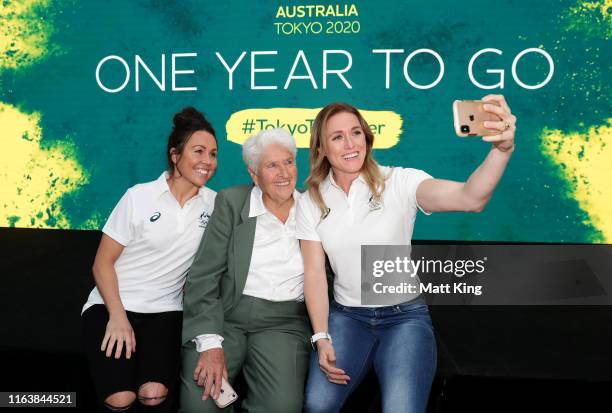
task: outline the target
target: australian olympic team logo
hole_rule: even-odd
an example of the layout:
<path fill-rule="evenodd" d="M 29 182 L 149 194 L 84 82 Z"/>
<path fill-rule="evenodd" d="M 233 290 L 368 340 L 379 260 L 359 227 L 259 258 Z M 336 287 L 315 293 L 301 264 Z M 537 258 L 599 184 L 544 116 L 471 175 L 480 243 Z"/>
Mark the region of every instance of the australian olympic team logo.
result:
<path fill-rule="evenodd" d="M 210 214 L 206 211 L 204 211 L 199 217 L 198 219 L 199 223 L 199 227 L 202 228 L 206 229 L 208 222 L 210 218 Z"/>

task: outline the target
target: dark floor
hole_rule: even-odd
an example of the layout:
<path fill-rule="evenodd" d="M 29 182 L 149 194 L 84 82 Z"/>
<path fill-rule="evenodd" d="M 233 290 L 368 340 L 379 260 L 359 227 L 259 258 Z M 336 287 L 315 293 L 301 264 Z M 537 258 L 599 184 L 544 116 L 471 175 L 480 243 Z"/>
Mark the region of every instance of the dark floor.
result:
<path fill-rule="evenodd" d="M 433 386 L 428 412 L 444 413 L 449 412 L 503 412 L 507 411 L 520 412 L 577 412 L 610 411 L 612 407 L 612 382 L 595 382 L 570 380 L 503 379 L 495 378 L 455 376 L 448 378 L 436 378 Z M 0 391 L 71 391 L 77 393 L 77 409 L 67 409 L 71 412 L 95 412 L 95 397 L 84 357 L 72 354 L 54 354 L 31 351 L 6 349 L 0 352 L 1 378 Z M 349 401 L 343 412 L 380 412 L 380 402 L 375 376 L 370 375 Z M 17 411 L 25 412 L 26 408 Z M 62 411 L 66 409 L 50 409 Z"/>
<path fill-rule="evenodd" d="M 607 412 L 612 410 L 612 306 L 466 306 L 462 307 L 432 306 L 430 311 L 437 335 L 438 351 L 438 375 L 433 385 L 428 412 L 540 412 Z M 77 408 L 68 411 L 95 412 L 94 392 L 85 360 L 81 354 L 80 311 L 93 284 L 90 270 L 100 237 L 99 231 L 55 231 L 0 228 L 1 271 L 4 276 L 0 292 L 0 391 L 71 391 L 77 393 Z M 376 412 L 381 409 L 375 376 L 370 375 L 350 400 L 344 412 Z M 606 248 L 605 257 L 612 256 L 612 252 Z"/>

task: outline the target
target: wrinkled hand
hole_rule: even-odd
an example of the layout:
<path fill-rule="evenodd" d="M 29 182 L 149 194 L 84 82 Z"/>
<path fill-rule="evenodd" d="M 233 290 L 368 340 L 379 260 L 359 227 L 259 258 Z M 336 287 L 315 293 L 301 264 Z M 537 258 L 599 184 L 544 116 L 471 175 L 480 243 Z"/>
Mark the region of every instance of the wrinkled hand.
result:
<path fill-rule="evenodd" d="M 342 384 L 346 385 L 351 378 L 341 369 L 336 367 L 336 360 L 335 351 L 329 340 L 325 339 L 319 339 L 316 343 L 318 349 L 319 361 L 319 366 L 321 370 L 326 376 L 329 381 L 336 384 Z"/>
<path fill-rule="evenodd" d="M 136 341 L 134 332 L 130 323 L 124 312 L 123 314 L 116 316 L 111 316 L 107 324 L 105 334 L 101 346 L 101 351 L 105 352 L 107 357 L 111 357 L 115 346 L 115 359 L 120 359 L 124 346 L 127 360 L 131 358 L 132 353 L 136 351 Z"/>
<path fill-rule="evenodd" d="M 222 348 L 214 348 L 200 353 L 200 356 L 194 371 L 193 377 L 199 386 L 204 388 L 202 398 L 203 400 L 207 400 L 210 395 L 215 400 L 219 397 L 221 387 L 222 377 L 227 379 L 228 375 L 225 364 L 224 352 Z"/>
<path fill-rule="evenodd" d="M 503 95 L 487 95 L 481 99 L 486 102 L 494 102 L 494 104 L 484 104 L 483 109 L 488 112 L 495 114 L 501 118 L 501 121 L 484 121 L 484 127 L 492 129 L 499 130 L 500 134 L 482 137 L 485 142 L 492 142 L 494 147 L 502 152 L 506 152 L 514 150 L 515 145 L 514 141 L 516 128 L 516 117 L 512 113 Z"/>

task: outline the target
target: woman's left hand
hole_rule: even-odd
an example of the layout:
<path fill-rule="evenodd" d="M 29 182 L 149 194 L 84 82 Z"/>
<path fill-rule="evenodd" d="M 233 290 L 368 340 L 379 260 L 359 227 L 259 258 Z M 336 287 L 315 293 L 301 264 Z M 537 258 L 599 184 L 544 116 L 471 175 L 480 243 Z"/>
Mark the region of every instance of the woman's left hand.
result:
<path fill-rule="evenodd" d="M 483 141 L 492 142 L 495 148 L 503 152 L 513 151 L 515 146 L 514 142 L 516 127 L 516 118 L 512 113 L 503 95 L 487 95 L 481 99 L 486 102 L 494 102 L 494 104 L 484 104 L 484 110 L 500 117 L 502 121 L 484 121 L 484 127 L 501 131 L 495 135 L 491 135 L 483 137 Z"/>

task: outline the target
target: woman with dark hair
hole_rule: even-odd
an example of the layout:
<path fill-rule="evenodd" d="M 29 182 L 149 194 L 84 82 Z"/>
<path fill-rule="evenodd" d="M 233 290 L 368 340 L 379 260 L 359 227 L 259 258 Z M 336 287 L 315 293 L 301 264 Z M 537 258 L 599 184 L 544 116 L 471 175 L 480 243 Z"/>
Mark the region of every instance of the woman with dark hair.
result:
<path fill-rule="evenodd" d="M 372 366 L 380 382 L 383 412 L 425 412 L 429 393 L 436 369 L 436 345 L 427 305 L 419 293 L 387 297 L 384 306 L 361 301 L 363 288 L 361 277 L 361 246 L 366 245 L 410 245 L 415 218 L 418 208 L 426 213 L 448 211 L 481 211 L 490 199 L 514 150 L 515 118 L 503 97 L 499 95 L 490 95 L 483 98 L 485 111 L 494 113 L 502 119 L 498 122 L 485 122 L 484 127 L 498 130 L 498 135 L 483 137 L 493 144 L 487 157 L 465 182 L 436 179 L 419 169 L 379 166 L 373 158 L 374 135 L 365 120 L 355 107 L 342 103 L 330 104 L 320 111 L 313 124 L 310 145 L 311 170 L 308 179 L 308 193 L 300 199 L 296 219 L 297 234 L 304 259 L 304 294 L 314 334 L 310 340 L 319 352 L 312 354 L 305 398 L 305 413 L 337 412 Z M 329 303 L 325 261 L 326 254 L 334 273 L 334 299 Z"/>
<path fill-rule="evenodd" d="M 217 169 L 217 142 L 214 129 L 202 114 L 191 106 L 174 115 L 174 126 L 168 140 L 167 151 L 168 168 L 157 180 L 133 186 L 124 195 L 114 209 L 105 225 L 93 267 L 93 273 L 96 284 L 83 308 L 82 319 L 86 352 L 98 396 L 103 403 L 100 411 L 129 411 L 137 398 L 142 405 L 166 411 L 171 407 L 170 401 L 163 402 L 173 395 L 174 385 L 178 377 L 181 340 L 182 314 L 182 295 L 186 274 L 192 262 L 214 206 L 215 192 L 204 186 Z"/>

